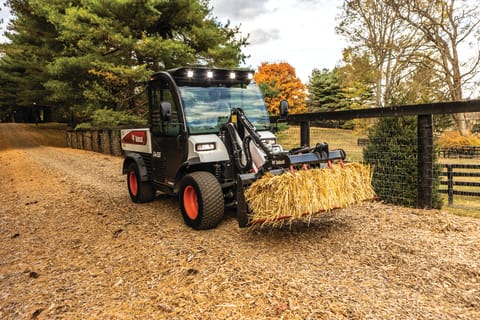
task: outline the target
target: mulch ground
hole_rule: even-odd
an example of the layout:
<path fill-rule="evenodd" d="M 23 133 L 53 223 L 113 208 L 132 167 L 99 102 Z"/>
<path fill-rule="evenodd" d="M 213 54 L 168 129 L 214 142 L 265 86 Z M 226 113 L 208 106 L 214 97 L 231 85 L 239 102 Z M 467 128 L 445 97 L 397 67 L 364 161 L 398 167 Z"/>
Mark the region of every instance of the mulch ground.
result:
<path fill-rule="evenodd" d="M 454 216 L 440 211 L 427 211 L 391 206 L 375 202 L 319 215 L 308 224 L 301 222 L 278 229 L 241 229 L 230 212 L 215 230 L 194 231 L 183 224 L 176 199 L 159 194 L 155 202 L 138 205 L 131 203 L 121 171 L 122 159 L 84 151 L 44 146 L 29 134 L 30 143 L 21 143 L 23 127 L 15 127 L 15 144 L 0 124 L 0 306 L 0 319 L 480 319 L 480 219 Z"/>

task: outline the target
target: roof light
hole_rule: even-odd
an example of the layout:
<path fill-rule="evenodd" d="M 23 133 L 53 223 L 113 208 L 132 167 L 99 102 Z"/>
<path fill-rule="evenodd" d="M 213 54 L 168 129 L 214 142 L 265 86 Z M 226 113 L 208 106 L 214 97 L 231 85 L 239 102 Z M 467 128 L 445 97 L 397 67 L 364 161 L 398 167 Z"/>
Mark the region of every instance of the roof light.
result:
<path fill-rule="evenodd" d="M 195 73 L 191 70 L 188 70 L 187 73 L 187 77 L 189 78 L 193 78 L 194 74 Z"/>
<path fill-rule="evenodd" d="M 211 70 L 207 71 L 207 78 L 211 79 L 212 77 L 213 79 L 213 71 L 209 71 Z"/>
<path fill-rule="evenodd" d="M 236 78 L 236 74 L 233 72 L 231 72 L 230 75 L 230 79 L 235 79 Z"/>

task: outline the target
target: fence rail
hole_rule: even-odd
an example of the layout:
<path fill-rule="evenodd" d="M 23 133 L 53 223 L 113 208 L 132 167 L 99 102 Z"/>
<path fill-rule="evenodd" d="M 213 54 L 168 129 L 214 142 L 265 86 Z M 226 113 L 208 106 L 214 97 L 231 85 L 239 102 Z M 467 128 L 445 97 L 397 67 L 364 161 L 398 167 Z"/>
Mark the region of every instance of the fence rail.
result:
<path fill-rule="evenodd" d="M 457 195 L 473 197 L 480 197 L 480 191 L 469 191 L 455 189 L 454 186 L 465 187 L 480 188 L 480 182 L 468 181 L 454 181 L 454 177 L 476 177 L 480 178 L 480 165 L 468 164 L 445 164 L 441 166 L 447 171 L 441 174 L 448 179 L 446 181 L 442 180 L 440 185 L 446 185 L 448 189 L 440 189 L 438 192 L 448 194 L 448 204 L 453 206 L 454 200 L 454 195 Z M 455 169 L 474 170 L 479 170 L 477 171 L 455 171 Z"/>
<path fill-rule="evenodd" d="M 445 158 L 452 158 L 450 157 L 459 158 L 480 158 L 480 146 L 463 146 L 459 147 L 441 148 L 440 147 L 439 154 Z"/>

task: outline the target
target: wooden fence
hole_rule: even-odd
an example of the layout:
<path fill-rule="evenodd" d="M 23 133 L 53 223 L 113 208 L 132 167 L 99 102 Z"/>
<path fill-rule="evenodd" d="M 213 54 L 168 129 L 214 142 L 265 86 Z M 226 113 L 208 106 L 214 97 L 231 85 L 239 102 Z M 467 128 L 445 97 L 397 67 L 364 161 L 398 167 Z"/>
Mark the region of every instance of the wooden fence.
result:
<path fill-rule="evenodd" d="M 469 159 L 476 158 L 480 158 L 480 146 L 459 146 L 461 147 L 440 148 L 439 153 L 439 155 L 445 158 L 471 158 Z"/>
<path fill-rule="evenodd" d="M 120 129 L 114 128 L 116 129 L 91 129 L 71 130 L 67 130 L 66 135 L 66 142 L 68 147 L 73 148 L 87 150 L 111 155 L 118 156 L 122 155 L 120 136 Z"/>
<path fill-rule="evenodd" d="M 446 185 L 448 189 L 440 189 L 438 192 L 448 194 L 448 204 L 453 206 L 454 200 L 454 195 L 468 196 L 473 197 L 480 197 L 480 175 L 480 165 L 468 164 L 444 164 L 443 167 L 444 170 L 441 175 L 447 178 L 441 181 L 441 185 Z M 476 181 L 464 181 L 467 180 L 458 181 L 455 177 L 468 177 L 477 178 Z M 466 190 L 463 188 L 461 189 L 463 190 L 455 189 L 455 187 L 470 187 L 472 189 Z M 459 171 L 454 169 L 468 170 L 466 171 Z"/>

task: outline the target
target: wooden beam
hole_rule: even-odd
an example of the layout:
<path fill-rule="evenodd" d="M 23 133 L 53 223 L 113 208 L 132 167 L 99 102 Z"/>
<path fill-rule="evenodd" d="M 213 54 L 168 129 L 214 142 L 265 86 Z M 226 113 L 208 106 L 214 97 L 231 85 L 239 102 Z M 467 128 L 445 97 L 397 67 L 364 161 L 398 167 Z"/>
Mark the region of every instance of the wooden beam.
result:
<path fill-rule="evenodd" d="M 387 107 L 381 108 L 359 109 L 328 112 L 318 112 L 299 114 L 294 114 L 288 115 L 287 122 L 292 123 L 297 123 L 316 120 L 320 121 L 329 120 L 348 120 L 362 118 L 396 117 L 401 116 L 415 116 L 422 115 L 445 114 L 472 112 L 480 112 L 480 100 L 471 100 L 467 101 L 444 102 L 425 104 L 410 105 Z M 277 117 L 271 117 L 271 121 L 274 122 Z"/>

